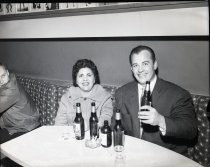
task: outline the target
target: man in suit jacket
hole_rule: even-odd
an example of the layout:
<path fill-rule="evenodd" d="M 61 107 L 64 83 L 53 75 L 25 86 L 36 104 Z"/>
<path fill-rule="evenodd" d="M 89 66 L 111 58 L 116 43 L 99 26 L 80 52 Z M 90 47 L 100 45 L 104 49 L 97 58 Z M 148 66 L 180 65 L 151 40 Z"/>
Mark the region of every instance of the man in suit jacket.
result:
<path fill-rule="evenodd" d="M 150 47 L 146 46 L 137 46 L 131 51 L 130 56 L 130 60 L 131 68 L 135 81 L 129 83 L 123 86 L 116 91 L 116 107 L 121 110 L 122 120 L 123 127 L 125 128 L 125 134 L 139 138 L 162 146 L 175 151 L 184 155 L 188 154 L 187 153 L 187 144 L 194 139 L 197 133 L 197 125 L 193 103 L 191 96 L 187 91 L 180 87 L 170 82 L 164 80 L 158 77 L 156 73 L 158 66 L 154 51 Z M 151 82 L 150 87 L 152 99 L 152 106 L 141 106 L 141 98 L 143 93 L 142 89 L 145 85 L 147 80 Z M 145 124 L 146 124 L 145 128 L 141 126 L 143 122 Z M 140 111 L 143 109 L 147 109 L 149 111 Z M 140 124 L 140 119 L 142 123 Z"/>
<path fill-rule="evenodd" d="M 36 107 L 33 103 L 32 100 L 28 94 L 24 90 L 19 83 L 18 83 L 14 74 L 9 72 L 7 68 L 4 64 L 0 62 L 0 137 L 0 144 L 1 144 L 14 138 L 21 135 L 34 129 L 40 125 L 39 120 L 39 112 Z"/>

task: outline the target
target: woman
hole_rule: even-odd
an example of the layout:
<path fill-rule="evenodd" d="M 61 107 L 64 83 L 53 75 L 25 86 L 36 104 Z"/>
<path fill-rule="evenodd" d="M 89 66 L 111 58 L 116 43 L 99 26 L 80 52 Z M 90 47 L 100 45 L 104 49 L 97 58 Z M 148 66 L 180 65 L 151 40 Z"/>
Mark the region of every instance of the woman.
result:
<path fill-rule="evenodd" d="M 81 109 L 82 113 L 85 123 L 85 130 L 89 130 L 89 120 L 91 113 L 91 102 L 95 102 L 97 116 L 99 120 L 99 126 L 103 125 L 104 120 L 108 120 L 110 125 L 113 112 L 113 109 L 111 97 L 111 94 L 106 91 L 100 84 L 100 81 L 98 71 L 96 65 L 90 60 L 82 59 L 77 61 L 73 67 L 72 75 L 73 81 L 73 86 L 68 89 L 66 93 L 62 97 L 59 103 L 59 107 L 55 121 L 55 125 L 73 125 L 73 122 L 76 115 L 76 103 L 81 103 Z"/>

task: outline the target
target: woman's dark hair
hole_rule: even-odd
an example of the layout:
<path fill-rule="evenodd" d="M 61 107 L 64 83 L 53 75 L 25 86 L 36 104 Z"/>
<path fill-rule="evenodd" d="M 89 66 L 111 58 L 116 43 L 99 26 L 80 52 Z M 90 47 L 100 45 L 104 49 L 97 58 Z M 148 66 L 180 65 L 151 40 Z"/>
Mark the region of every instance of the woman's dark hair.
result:
<path fill-rule="evenodd" d="M 93 84 L 100 84 L 100 80 L 98 70 L 96 66 L 91 60 L 85 59 L 81 59 L 77 61 L 73 67 L 72 74 L 73 81 L 73 85 L 76 87 L 78 87 L 77 83 L 76 82 L 77 75 L 80 69 L 84 68 L 88 68 L 92 70 L 93 73 L 95 78 L 95 83 Z"/>

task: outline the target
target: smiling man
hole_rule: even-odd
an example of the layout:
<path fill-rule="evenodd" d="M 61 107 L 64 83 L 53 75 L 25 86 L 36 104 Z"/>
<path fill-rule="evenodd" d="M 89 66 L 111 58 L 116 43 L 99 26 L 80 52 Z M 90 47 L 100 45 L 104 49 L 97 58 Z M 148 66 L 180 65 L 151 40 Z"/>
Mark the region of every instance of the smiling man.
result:
<path fill-rule="evenodd" d="M 122 123 L 125 129 L 125 133 L 131 136 L 143 139 L 162 146 L 175 151 L 186 156 L 187 152 L 187 145 L 195 138 L 197 131 L 197 125 L 193 103 L 191 96 L 189 92 L 178 86 L 172 83 L 159 78 L 157 74 L 158 66 L 154 51 L 150 47 L 146 46 L 137 46 L 131 51 L 130 56 L 130 60 L 131 70 L 133 74 L 135 80 L 123 86 L 117 90 L 115 95 L 117 108 L 121 110 L 122 118 Z M 141 98 L 144 92 L 142 89 L 145 87 L 146 81 L 150 81 L 150 88 L 152 99 L 152 106 L 141 106 Z M 142 127 L 140 123 L 140 119 L 144 124 L 147 124 L 146 128 Z M 147 109 L 149 111 L 140 111 L 143 109 Z"/>

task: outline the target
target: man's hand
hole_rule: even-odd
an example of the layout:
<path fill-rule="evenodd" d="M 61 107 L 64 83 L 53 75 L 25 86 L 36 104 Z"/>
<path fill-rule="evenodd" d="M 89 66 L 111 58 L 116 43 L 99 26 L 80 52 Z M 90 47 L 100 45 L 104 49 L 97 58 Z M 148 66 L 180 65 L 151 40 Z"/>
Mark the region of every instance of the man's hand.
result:
<path fill-rule="evenodd" d="M 154 126 L 159 125 L 157 126 L 162 126 L 163 122 L 163 120 L 165 125 L 165 120 L 163 116 L 162 115 L 158 113 L 156 109 L 150 106 L 144 105 L 146 106 L 142 106 L 141 105 L 140 110 L 138 113 L 138 118 L 142 120 L 140 121 L 146 124 L 149 124 Z M 146 111 L 141 111 L 143 110 L 148 110 Z"/>

